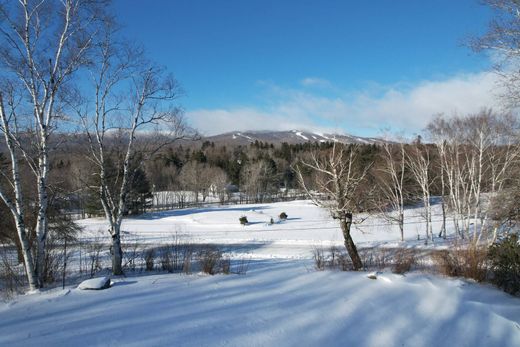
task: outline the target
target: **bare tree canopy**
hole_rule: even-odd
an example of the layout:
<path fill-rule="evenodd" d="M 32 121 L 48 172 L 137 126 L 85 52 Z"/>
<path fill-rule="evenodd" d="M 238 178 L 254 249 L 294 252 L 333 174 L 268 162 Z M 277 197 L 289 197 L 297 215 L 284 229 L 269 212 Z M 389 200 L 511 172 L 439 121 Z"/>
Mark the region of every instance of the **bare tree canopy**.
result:
<path fill-rule="evenodd" d="M 475 37 L 469 40 L 469 44 L 474 51 L 481 52 L 488 52 L 493 55 L 495 63 L 495 70 L 499 75 L 503 89 L 501 95 L 504 106 L 511 108 L 517 108 L 520 104 L 520 70 L 518 67 L 520 63 L 520 3 L 515 0 L 485 0 L 484 3 L 488 5 L 493 11 L 494 15 L 485 34 L 479 37 Z"/>
<path fill-rule="evenodd" d="M 122 274 L 122 255 L 120 227 L 127 208 L 128 195 L 133 177 L 147 160 L 163 147 L 180 139 L 196 137 L 196 133 L 186 125 L 181 108 L 173 104 L 181 93 L 179 83 L 163 68 L 146 59 L 143 51 L 126 42 L 117 39 L 116 26 L 106 25 L 102 40 L 93 53 L 93 59 L 89 68 L 93 93 L 77 93 L 69 96 L 68 103 L 75 111 L 88 138 L 89 154 L 88 158 L 96 166 L 96 174 L 99 178 L 97 186 L 91 187 L 97 190 L 107 220 L 112 241 L 112 269 L 114 274 Z M 118 173 L 116 181 L 109 179 L 107 170 L 115 158 Z"/>
<path fill-rule="evenodd" d="M 95 45 L 96 32 L 105 20 L 106 1 L 64 0 L 46 0 L 36 1 L 23 0 L 17 1 L 3 1 L 0 5 L 0 61 L 2 80 L 0 87 L 0 127 L 9 151 L 11 164 L 9 175 L 11 184 L 1 189 L 0 198 L 7 204 L 16 223 L 17 232 L 23 249 L 24 262 L 31 290 L 43 286 L 43 263 L 48 226 L 47 212 L 49 201 L 48 192 L 49 154 L 53 149 L 49 141 L 52 132 L 64 118 L 64 106 L 62 98 L 66 90 L 73 82 L 77 72 L 88 64 L 90 52 Z M 35 229 L 37 250 L 33 259 L 24 212 L 25 198 L 21 189 L 19 160 L 24 160 L 33 171 L 38 191 L 37 206 L 37 221 Z"/>
<path fill-rule="evenodd" d="M 302 160 L 296 165 L 295 170 L 300 184 L 312 201 L 317 205 L 329 210 L 333 218 L 338 219 L 342 230 L 346 249 L 352 261 L 355 270 L 361 269 L 363 265 L 354 242 L 351 236 L 351 226 L 353 222 L 353 214 L 363 209 L 360 191 L 364 185 L 366 176 L 370 165 L 364 166 L 360 162 L 357 146 L 347 146 L 334 142 L 332 149 L 327 153 L 313 152 L 309 160 Z M 311 190 L 308 183 L 305 179 L 303 173 L 305 169 L 309 170 L 314 174 L 317 191 Z"/>

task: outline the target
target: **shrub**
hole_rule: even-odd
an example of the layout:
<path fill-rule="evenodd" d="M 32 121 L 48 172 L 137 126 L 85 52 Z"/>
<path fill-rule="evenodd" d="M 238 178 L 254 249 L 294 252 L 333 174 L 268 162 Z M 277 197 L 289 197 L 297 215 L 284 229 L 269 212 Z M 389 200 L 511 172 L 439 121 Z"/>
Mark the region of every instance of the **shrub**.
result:
<path fill-rule="evenodd" d="M 12 252 L 9 252 L 9 246 L 0 243 L 0 294 L 3 294 L 4 298 L 8 299 L 12 298 L 15 294 L 23 289 L 24 285 L 24 277 L 17 262 L 16 253 Z"/>
<path fill-rule="evenodd" d="M 495 284 L 506 292 L 514 295 L 520 291 L 520 247 L 517 234 L 511 234 L 493 244 L 489 248 L 488 257 L 494 276 L 492 280 Z"/>
<path fill-rule="evenodd" d="M 488 251 L 484 248 L 470 245 L 466 248 L 462 247 L 457 247 L 452 250 L 445 250 L 434 252 L 432 255 L 434 261 L 437 265 L 439 272 L 447 276 L 456 277 L 464 277 L 473 279 L 480 282 L 486 279 L 487 275 L 486 256 Z"/>
<path fill-rule="evenodd" d="M 280 212 L 279 219 L 283 221 L 287 220 L 288 217 L 286 213 L 284 212 L 282 212 L 281 214 Z"/>
<path fill-rule="evenodd" d="M 249 259 L 241 258 L 235 265 L 233 273 L 240 275 L 244 275 L 247 273 L 250 261 L 250 257 Z"/>
<path fill-rule="evenodd" d="M 385 248 L 372 247 L 370 248 L 359 249 L 359 253 L 363 266 L 364 270 L 381 270 L 385 269 L 390 261 L 390 251 Z"/>
<path fill-rule="evenodd" d="M 413 250 L 399 249 L 395 255 L 394 262 L 392 268 L 392 272 L 398 274 L 403 274 L 410 271 L 412 267 L 416 262 L 415 254 Z"/>
<path fill-rule="evenodd" d="M 231 258 L 228 256 L 224 256 L 226 257 L 222 257 L 220 261 L 220 268 L 222 273 L 225 274 L 230 274 L 231 272 Z"/>
<path fill-rule="evenodd" d="M 243 216 L 239 218 L 239 220 L 241 225 L 245 225 L 248 224 L 248 220 L 246 216 Z"/>
<path fill-rule="evenodd" d="M 201 268 L 203 272 L 208 274 L 213 275 L 218 271 L 217 267 L 220 263 L 222 258 L 222 253 L 217 248 L 209 246 L 201 250 L 200 255 L 200 260 Z"/>
<path fill-rule="evenodd" d="M 170 273 L 173 273 L 174 269 L 174 267 L 171 255 L 169 249 L 169 247 L 165 247 L 161 249 L 160 256 L 161 269 Z"/>
<path fill-rule="evenodd" d="M 313 258 L 316 270 L 320 270 L 321 271 L 325 269 L 326 264 L 324 251 L 322 247 L 313 247 Z"/>
<path fill-rule="evenodd" d="M 155 251 L 152 247 L 152 249 L 149 249 L 144 252 L 145 267 L 146 271 L 153 271 L 154 267 L 155 255 Z"/>
<path fill-rule="evenodd" d="M 102 242 L 97 237 L 92 241 L 86 241 L 86 259 L 85 264 L 86 268 L 85 271 L 89 273 L 90 278 L 94 277 L 96 273 L 102 269 L 101 252 L 104 246 Z"/>

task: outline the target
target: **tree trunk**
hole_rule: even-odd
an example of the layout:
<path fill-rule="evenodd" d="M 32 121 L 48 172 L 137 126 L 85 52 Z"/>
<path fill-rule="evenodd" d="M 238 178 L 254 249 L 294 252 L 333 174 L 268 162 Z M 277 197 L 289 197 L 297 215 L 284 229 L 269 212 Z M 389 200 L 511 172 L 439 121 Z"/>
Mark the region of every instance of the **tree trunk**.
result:
<path fill-rule="evenodd" d="M 36 228 L 37 249 L 36 262 L 36 269 L 39 285 L 42 289 L 44 286 L 44 275 L 46 244 L 48 225 L 47 212 L 48 206 L 47 183 L 47 173 L 49 170 L 47 149 L 45 133 L 40 134 L 42 141 L 42 148 L 39 160 L 39 171 L 37 179 L 38 187 L 38 208 Z"/>
<path fill-rule="evenodd" d="M 24 260 L 24 265 L 26 272 L 29 284 L 29 290 L 33 291 L 38 289 L 38 278 L 35 269 L 29 241 L 27 237 L 26 229 L 22 218 L 19 216 L 16 220 L 16 226 L 18 234 L 19 239 L 22 246 L 22 252 Z"/>
<path fill-rule="evenodd" d="M 363 265 L 358 253 L 357 249 L 352 238 L 350 234 L 350 230 L 352 222 L 352 213 L 347 213 L 345 217 L 340 219 L 340 226 L 343 233 L 344 239 L 344 243 L 348 253 L 352 261 L 354 269 L 355 271 L 362 269 Z"/>
<path fill-rule="evenodd" d="M 441 203 L 442 209 L 442 224 L 441 229 L 439 235 L 439 237 L 443 236 L 443 240 L 447 238 L 446 233 L 446 208 L 444 196 L 443 194 Z"/>
<path fill-rule="evenodd" d="M 404 214 L 401 210 L 399 213 L 399 222 L 398 220 L 400 230 L 401 240 L 402 241 L 404 241 Z"/>
<path fill-rule="evenodd" d="M 118 226 L 114 226 L 111 231 L 112 239 L 111 255 L 112 257 L 112 271 L 114 275 L 123 275 L 122 264 L 122 251 L 119 228 Z"/>

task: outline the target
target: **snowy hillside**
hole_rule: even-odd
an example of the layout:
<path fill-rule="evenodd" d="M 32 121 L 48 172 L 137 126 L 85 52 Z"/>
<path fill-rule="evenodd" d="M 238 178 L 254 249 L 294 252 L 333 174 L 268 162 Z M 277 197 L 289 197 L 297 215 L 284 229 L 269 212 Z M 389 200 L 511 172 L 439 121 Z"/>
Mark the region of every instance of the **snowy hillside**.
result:
<path fill-rule="evenodd" d="M 319 132 L 314 132 L 301 130 L 279 131 L 235 131 L 222 134 L 205 137 L 203 140 L 211 141 L 215 143 L 220 143 L 239 144 L 243 145 L 258 141 L 278 144 L 284 142 L 291 144 L 311 142 L 316 142 L 320 143 L 325 142 L 331 142 L 335 141 L 343 143 L 354 143 L 365 144 L 382 143 L 381 139 L 369 137 L 361 137 L 348 134 L 330 134 Z"/>

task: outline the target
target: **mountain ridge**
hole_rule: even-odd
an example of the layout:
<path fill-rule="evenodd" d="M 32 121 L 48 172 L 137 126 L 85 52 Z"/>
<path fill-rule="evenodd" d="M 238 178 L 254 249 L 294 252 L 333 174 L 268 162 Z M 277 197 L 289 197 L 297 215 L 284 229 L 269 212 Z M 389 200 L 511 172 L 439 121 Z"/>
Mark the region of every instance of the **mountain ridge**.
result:
<path fill-rule="evenodd" d="M 267 130 L 233 131 L 227 132 L 220 134 L 208 136 L 204 136 L 202 140 L 218 143 L 227 143 L 241 145 L 246 145 L 257 141 L 277 144 L 285 142 L 291 144 L 308 143 L 316 142 L 320 143 L 336 141 L 341 143 L 352 144 L 380 144 L 386 141 L 379 138 L 357 136 L 349 134 L 333 134 L 300 130 L 285 130 L 281 131 Z"/>

